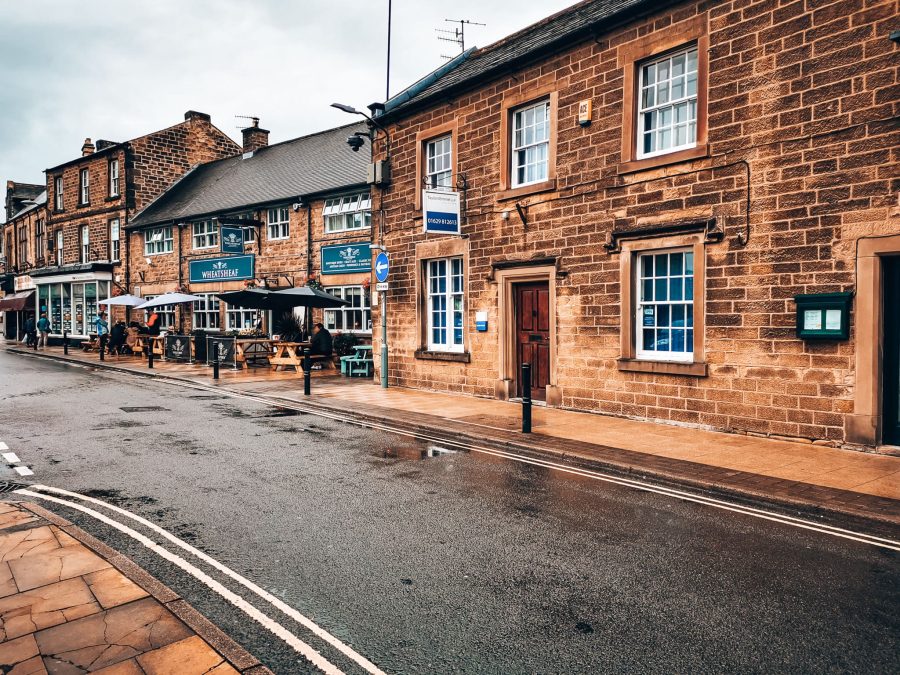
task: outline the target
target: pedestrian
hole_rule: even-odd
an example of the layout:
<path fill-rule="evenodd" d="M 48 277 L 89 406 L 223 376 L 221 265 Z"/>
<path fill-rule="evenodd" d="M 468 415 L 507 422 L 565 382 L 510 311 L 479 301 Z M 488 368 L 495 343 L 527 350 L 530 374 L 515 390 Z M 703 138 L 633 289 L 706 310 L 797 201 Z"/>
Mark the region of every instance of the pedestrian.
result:
<path fill-rule="evenodd" d="M 106 318 L 106 311 L 101 311 L 95 320 L 95 326 L 99 342 L 99 347 L 101 354 L 106 346 L 106 337 L 109 332 L 109 327 Z"/>
<path fill-rule="evenodd" d="M 48 345 L 48 341 L 51 325 L 47 317 L 46 313 L 42 313 L 37 323 L 37 328 L 40 332 L 40 339 L 38 346 L 45 349 Z"/>
<path fill-rule="evenodd" d="M 35 346 L 37 341 L 36 328 L 36 324 L 33 315 L 29 315 L 24 324 L 25 342 L 26 346 L 31 347 Z"/>
<path fill-rule="evenodd" d="M 152 309 L 149 317 L 148 317 L 146 325 L 148 330 L 148 334 L 155 336 L 160 335 L 160 318 L 158 314 L 155 309 Z"/>

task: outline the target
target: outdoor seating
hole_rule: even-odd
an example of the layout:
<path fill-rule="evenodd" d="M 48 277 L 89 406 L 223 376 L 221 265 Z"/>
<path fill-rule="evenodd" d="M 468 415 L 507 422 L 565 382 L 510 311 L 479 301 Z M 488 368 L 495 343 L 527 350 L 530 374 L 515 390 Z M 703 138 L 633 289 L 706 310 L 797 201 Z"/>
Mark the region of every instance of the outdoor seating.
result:
<path fill-rule="evenodd" d="M 355 353 L 341 358 L 341 373 L 350 377 L 357 375 L 370 376 L 374 368 L 373 360 L 371 355 L 372 351 L 371 345 L 357 345 L 353 347 Z"/>

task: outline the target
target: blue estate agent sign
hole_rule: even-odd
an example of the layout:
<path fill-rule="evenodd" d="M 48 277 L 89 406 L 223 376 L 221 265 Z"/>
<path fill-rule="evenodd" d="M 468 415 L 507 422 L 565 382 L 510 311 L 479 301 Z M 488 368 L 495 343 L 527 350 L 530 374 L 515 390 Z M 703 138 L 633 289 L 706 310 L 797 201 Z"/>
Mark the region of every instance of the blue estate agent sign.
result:
<path fill-rule="evenodd" d="M 251 254 L 198 260 L 191 260 L 189 266 L 189 277 L 190 283 L 202 283 L 251 279 L 255 277 L 254 268 L 255 256 Z"/>
<path fill-rule="evenodd" d="M 389 259 L 386 253 L 382 251 L 377 257 L 375 263 L 375 272 L 377 281 L 382 283 L 387 280 L 389 272 Z"/>
<path fill-rule="evenodd" d="M 357 242 L 357 243 L 327 246 L 321 246 L 321 274 L 337 274 L 361 272 L 367 272 L 371 270 L 371 255 L 369 242 Z"/>
<path fill-rule="evenodd" d="M 425 189 L 423 192 L 424 232 L 429 232 L 449 234 L 460 234 L 460 196 L 458 192 Z"/>
<path fill-rule="evenodd" d="M 244 233 L 242 228 L 238 227 L 232 227 L 222 226 L 220 239 L 221 245 L 221 252 L 225 253 L 240 254 L 244 254 Z"/>

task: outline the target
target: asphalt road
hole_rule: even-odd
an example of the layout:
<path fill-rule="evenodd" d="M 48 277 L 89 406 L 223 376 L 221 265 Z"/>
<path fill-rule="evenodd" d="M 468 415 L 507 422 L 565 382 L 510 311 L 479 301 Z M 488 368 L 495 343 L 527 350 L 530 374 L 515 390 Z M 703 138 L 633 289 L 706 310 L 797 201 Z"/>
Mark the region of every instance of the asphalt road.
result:
<path fill-rule="evenodd" d="M 409 439 L 247 401 L 128 376 L 64 365 L 0 352 L 0 438 L 36 471 L 31 481 L 91 495 L 129 509 L 184 539 L 282 599 L 388 672 L 423 673 L 776 672 L 900 672 L 900 566 L 896 552 L 515 462 L 466 453 L 437 454 Z M 178 592 L 277 673 L 316 672 L 287 645 L 183 572 L 129 538 L 70 508 L 49 506 L 133 559 Z M 306 629 L 222 577 L 217 577 L 348 672 L 363 672 Z M 159 409 L 126 412 L 127 406 Z M 5 467 L 0 478 L 14 478 Z"/>

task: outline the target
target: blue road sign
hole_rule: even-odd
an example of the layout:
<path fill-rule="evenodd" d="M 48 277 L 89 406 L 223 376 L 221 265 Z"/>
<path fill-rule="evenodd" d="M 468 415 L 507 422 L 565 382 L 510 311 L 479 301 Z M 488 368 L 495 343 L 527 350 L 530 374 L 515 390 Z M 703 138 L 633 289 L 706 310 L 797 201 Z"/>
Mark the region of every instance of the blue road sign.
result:
<path fill-rule="evenodd" d="M 377 282 L 384 282 L 387 280 L 389 271 L 389 260 L 387 254 L 384 252 L 380 252 L 376 258 L 375 265 L 375 271 Z"/>

